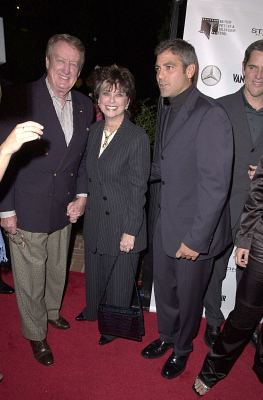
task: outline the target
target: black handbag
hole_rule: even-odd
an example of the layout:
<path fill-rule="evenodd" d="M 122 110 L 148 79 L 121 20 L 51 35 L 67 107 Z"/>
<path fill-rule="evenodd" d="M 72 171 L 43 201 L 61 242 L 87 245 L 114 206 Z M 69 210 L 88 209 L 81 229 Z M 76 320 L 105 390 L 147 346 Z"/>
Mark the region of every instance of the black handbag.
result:
<path fill-rule="evenodd" d="M 137 297 L 138 305 L 133 305 L 129 307 L 124 307 L 111 305 L 106 303 L 105 300 L 106 291 L 114 268 L 115 267 L 118 256 L 117 256 L 114 263 L 110 273 L 106 284 L 105 289 L 98 307 L 98 327 L 99 331 L 102 335 L 106 335 L 115 336 L 138 341 L 141 341 L 145 333 L 143 312 L 135 279 L 134 276 L 134 283 Z"/>

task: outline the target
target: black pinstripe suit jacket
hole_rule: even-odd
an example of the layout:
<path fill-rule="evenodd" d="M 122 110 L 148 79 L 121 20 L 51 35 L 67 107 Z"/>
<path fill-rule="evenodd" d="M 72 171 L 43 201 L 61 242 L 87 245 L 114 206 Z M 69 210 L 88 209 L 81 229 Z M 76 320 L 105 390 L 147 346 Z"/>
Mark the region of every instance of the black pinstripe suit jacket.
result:
<path fill-rule="evenodd" d="M 136 236 L 134 252 L 139 252 L 146 247 L 146 241 L 145 196 L 150 166 L 150 148 L 148 136 L 143 129 L 135 125 L 126 118 L 104 152 L 98 158 L 104 126 L 104 121 L 97 122 L 91 128 L 87 148 L 87 188 L 88 198 L 85 216 L 84 231 L 87 249 L 101 254 L 118 255 L 120 239 L 123 232 Z"/>

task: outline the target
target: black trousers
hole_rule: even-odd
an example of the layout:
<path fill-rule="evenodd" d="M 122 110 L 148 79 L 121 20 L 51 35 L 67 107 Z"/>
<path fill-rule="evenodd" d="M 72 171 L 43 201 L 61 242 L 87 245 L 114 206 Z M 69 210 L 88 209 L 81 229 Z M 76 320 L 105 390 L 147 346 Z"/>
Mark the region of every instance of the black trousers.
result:
<path fill-rule="evenodd" d="M 112 267 L 115 261 L 116 257 L 111 255 L 94 253 L 86 250 L 85 255 L 85 266 L 86 288 L 86 305 L 82 312 L 86 319 L 91 320 L 97 320 L 97 316 L 98 306 L 101 299 Z M 120 253 L 118 257 L 111 277 L 107 289 L 106 296 L 106 300 L 108 304 L 127 307 L 130 305 L 134 286 L 134 279 L 137 269 L 139 257 L 139 253 Z"/>
<path fill-rule="evenodd" d="M 222 296 L 222 288 L 223 282 L 226 276 L 228 264 L 235 244 L 231 243 L 219 256 L 215 257 L 214 262 L 213 271 L 211 275 L 205 296 L 204 300 L 205 314 L 207 321 L 207 323 L 215 328 L 221 326 L 225 320 L 224 316 L 221 310 Z M 236 266 L 236 280 L 237 286 L 242 278 L 243 268 Z M 232 229 L 232 237 L 235 238 L 240 225 L 239 220 Z"/>
<path fill-rule="evenodd" d="M 214 264 L 212 273 L 210 278 L 209 283 L 204 299 L 205 314 L 207 322 L 210 326 L 217 327 L 221 326 L 225 320 L 224 316 L 221 310 L 222 296 L 222 285 L 224 280 L 226 276 L 228 262 L 234 247 L 232 244 L 226 250 L 214 259 Z"/>
<path fill-rule="evenodd" d="M 237 289 L 235 306 L 233 311 L 229 315 L 223 329 L 218 338 L 212 350 L 207 356 L 205 360 L 201 371 L 199 375 L 202 380 L 207 386 L 212 387 L 220 380 L 226 377 L 240 355 L 247 344 L 255 328 L 263 316 L 263 264 L 255 260 L 250 256 L 248 264 L 243 273 Z M 258 344 L 253 367 L 257 369 L 257 374 L 263 382 L 263 357 L 262 332 Z"/>
<path fill-rule="evenodd" d="M 161 338 L 168 343 L 174 343 L 174 350 L 177 355 L 185 355 L 192 351 L 192 342 L 195 336 L 197 335 L 203 308 L 203 299 L 204 295 L 212 269 L 213 259 L 192 261 L 184 259 L 178 259 L 167 256 L 163 249 L 160 225 L 160 220 L 158 220 L 156 226 L 153 242 L 153 247 L 154 287 L 157 311 L 158 329 Z"/>

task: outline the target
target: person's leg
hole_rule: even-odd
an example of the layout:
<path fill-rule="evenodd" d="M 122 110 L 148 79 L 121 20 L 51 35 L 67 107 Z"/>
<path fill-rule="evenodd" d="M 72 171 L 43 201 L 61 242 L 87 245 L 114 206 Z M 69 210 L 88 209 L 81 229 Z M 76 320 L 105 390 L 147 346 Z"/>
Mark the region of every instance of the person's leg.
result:
<path fill-rule="evenodd" d="M 211 348 L 220 332 L 220 328 L 224 321 L 224 316 L 221 310 L 222 296 L 222 284 L 225 278 L 227 269 L 228 262 L 233 250 L 233 245 L 230 245 L 225 251 L 215 258 L 213 267 L 213 271 L 211 276 L 209 282 L 204 299 L 205 314 L 207 322 L 207 324 L 204 336 L 205 343 Z"/>
<path fill-rule="evenodd" d="M 259 333 L 254 361 L 253 369 L 261 383 L 263 383 L 263 325 L 262 323 L 261 328 L 260 333 Z"/>
<path fill-rule="evenodd" d="M 179 315 L 178 302 L 176 292 L 176 286 L 174 274 L 174 259 L 166 255 L 163 249 L 160 224 L 160 220 L 158 218 L 153 239 L 153 271 L 154 289 L 156 306 L 159 337 L 148 345 L 141 351 L 141 355 L 145 358 L 150 359 L 163 356 L 169 349 L 173 347 L 175 330 L 179 328 Z"/>
<path fill-rule="evenodd" d="M 46 276 L 45 298 L 45 302 L 48 315 L 48 319 L 53 321 L 59 319 L 59 313 L 63 296 L 66 278 L 67 268 L 68 249 L 71 230 L 71 225 L 68 225 L 61 230 L 52 233 L 48 235 L 47 246 Z"/>
<path fill-rule="evenodd" d="M 46 247 L 47 239 L 47 235 L 27 232 L 20 229 L 16 235 L 9 235 L 10 239 L 10 249 L 17 303 L 19 308 L 22 325 L 22 332 L 25 338 L 32 340 L 40 341 L 46 338 L 47 328 L 47 316 L 46 307 L 44 299 L 45 293 L 45 284 L 47 252 Z"/>
<path fill-rule="evenodd" d="M 121 253 L 118 257 L 111 276 L 107 290 L 107 294 L 106 296 L 108 304 L 119 306 L 128 307 L 130 306 L 134 287 L 134 281 L 136 277 L 136 273 L 138 264 L 139 254 L 132 254 Z M 109 269 L 107 273 L 110 273 Z"/>
<path fill-rule="evenodd" d="M 132 295 L 134 287 L 134 282 L 139 258 L 139 254 L 132 254 L 120 253 L 116 259 L 116 257 L 108 256 L 107 255 L 103 256 L 105 280 L 107 286 L 105 296 L 106 303 L 114 306 L 127 307 L 131 306 Z M 103 334 L 99 340 L 99 345 L 104 345 L 109 343 L 117 337 L 107 334 Z M 111 269 L 114 264 L 113 270 Z"/>
<path fill-rule="evenodd" d="M 13 273 L 16 292 L 16 296 L 22 324 L 22 332 L 25 338 L 29 339 L 35 359 L 43 365 L 47 366 L 52 365 L 54 361 L 52 352 L 46 340 L 47 330 L 47 313 L 45 301 L 46 264 L 47 256 L 47 252 L 46 248 L 47 242 L 47 234 L 40 233 L 32 233 L 20 230 L 14 235 L 9 235 L 10 239 L 10 250 L 13 269 Z"/>
<path fill-rule="evenodd" d="M 197 334 L 202 314 L 203 306 L 203 298 L 211 272 L 213 263 L 213 259 L 205 260 L 193 261 L 182 259 L 174 259 L 174 271 L 176 283 L 176 289 L 178 302 L 179 318 L 179 326 L 174 335 L 174 350 L 162 368 L 162 376 L 168 379 L 174 378 L 180 375 L 185 369 L 189 355 L 192 350 L 193 345 L 192 343 L 194 338 Z"/>
<path fill-rule="evenodd" d="M 86 293 L 86 305 L 82 311 L 81 315 L 82 314 L 85 320 L 92 321 L 96 321 L 98 317 L 98 306 L 100 302 L 106 283 L 106 278 L 104 269 L 104 265 L 110 264 L 111 266 L 114 261 L 113 257 L 110 261 L 107 256 L 101 254 L 93 253 L 87 249 L 85 252 L 85 271 Z M 103 261 L 106 256 L 107 260 Z"/>
<path fill-rule="evenodd" d="M 174 268 L 175 259 L 166 255 L 163 249 L 161 233 L 161 229 L 158 220 L 158 225 L 154 235 L 153 246 L 153 267 L 154 289 L 156 306 L 158 327 L 160 338 L 167 343 L 174 343 L 174 337 L 176 332 L 180 327 L 179 304 L 177 296 L 177 289 Z"/>
<path fill-rule="evenodd" d="M 263 300 L 262 296 L 263 284 L 263 273 L 259 271 L 258 266 L 259 264 L 250 258 L 247 268 L 245 269 L 237 290 L 235 308 L 229 315 L 223 329 L 215 343 L 213 349 L 206 357 L 201 370 L 196 381 L 195 389 L 200 392 L 203 390 L 199 388 L 202 381 L 209 389 L 213 386 L 220 380 L 224 379 L 228 374 L 250 339 L 251 335 L 263 314 Z"/>

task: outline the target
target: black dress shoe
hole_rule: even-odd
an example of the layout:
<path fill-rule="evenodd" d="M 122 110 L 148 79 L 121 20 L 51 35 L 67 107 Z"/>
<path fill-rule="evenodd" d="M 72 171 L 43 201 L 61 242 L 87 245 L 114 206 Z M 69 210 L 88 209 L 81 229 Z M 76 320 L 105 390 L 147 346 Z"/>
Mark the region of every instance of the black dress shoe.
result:
<path fill-rule="evenodd" d="M 189 356 L 188 354 L 184 356 L 179 356 L 177 355 L 173 352 L 164 365 L 161 372 L 162 376 L 168 379 L 171 379 L 176 377 L 180 375 L 185 369 L 187 361 Z"/>
<path fill-rule="evenodd" d="M 14 288 L 5 283 L 4 281 L 0 280 L 0 294 L 13 294 L 15 292 Z"/>
<path fill-rule="evenodd" d="M 207 323 L 206 328 L 204 335 L 204 341 L 208 347 L 212 348 L 213 347 L 216 340 L 220 333 L 220 327 L 214 327 L 208 324 Z"/>
<path fill-rule="evenodd" d="M 87 319 L 82 312 L 76 316 L 75 319 L 77 321 L 87 321 Z"/>
<path fill-rule="evenodd" d="M 48 322 L 54 327 L 58 329 L 68 329 L 70 328 L 70 324 L 61 316 L 56 320 L 52 320 L 48 319 Z"/>
<path fill-rule="evenodd" d="M 117 338 L 114 336 L 106 336 L 102 335 L 99 340 L 98 344 L 101 345 L 105 345 L 111 342 Z"/>
<path fill-rule="evenodd" d="M 30 340 L 30 341 L 35 359 L 40 363 L 46 366 L 52 365 L 54 362 L 53 355 L 51 350 L 48 344 L 45 339 L 41 341 L 36 341 Z"/>
<path fill-rule="evenodd" d="M 144 358 L 148 358 L 151 359 L 160 357 L 166 353 L 169 349 L 173 347 L 173 343 L 167 343 L 160 339 L 156 339 L 156 340 L 152 342 L 142 350 L 141 354 Z"/>

